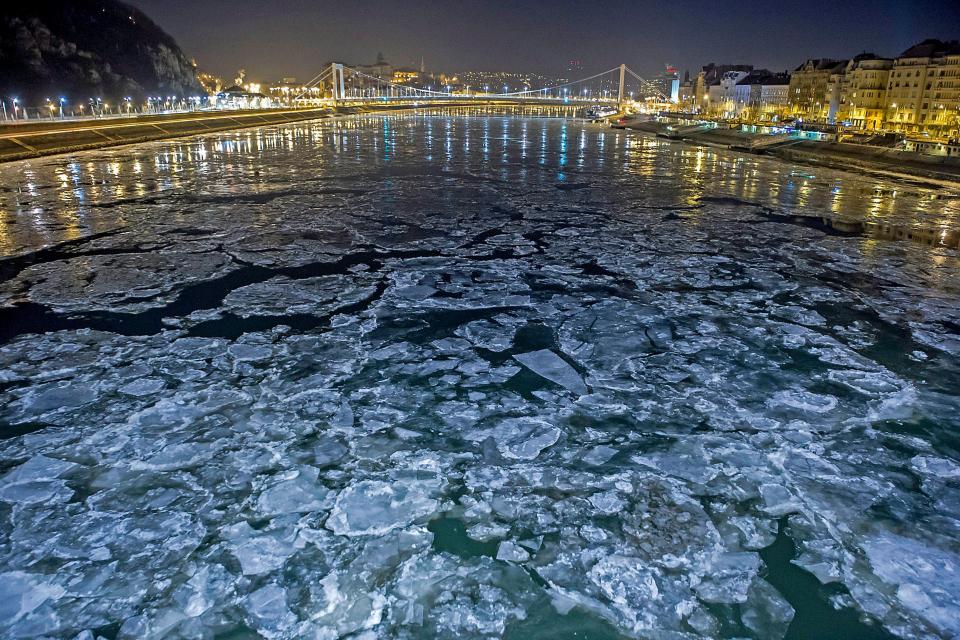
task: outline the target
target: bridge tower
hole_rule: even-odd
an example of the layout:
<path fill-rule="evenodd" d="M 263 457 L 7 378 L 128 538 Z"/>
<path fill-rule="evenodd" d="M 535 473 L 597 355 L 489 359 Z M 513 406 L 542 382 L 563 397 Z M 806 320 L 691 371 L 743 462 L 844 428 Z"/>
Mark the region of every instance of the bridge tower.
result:
<path fill-rule="evenodd" d="M 619 109 L 622 107 L 624 99 L 625 77 L 626 65 L 621 63 L 619 73 L 619 82 L 618 99 L 617 103 Z"/>
<path fill-rule="evenodd" d="M 332 95 L 334 103 L 339 101 L 345 99 L 343 64 L 335 63 L 331 63 L 331 75 Z"/>

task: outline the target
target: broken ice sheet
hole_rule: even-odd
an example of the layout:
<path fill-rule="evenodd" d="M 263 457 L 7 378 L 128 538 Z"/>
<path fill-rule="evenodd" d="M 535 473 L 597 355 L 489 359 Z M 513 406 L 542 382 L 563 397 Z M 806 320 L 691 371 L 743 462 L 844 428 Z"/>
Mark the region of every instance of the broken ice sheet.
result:
<path fill-rule="evenodd" d="M 515 543 L 510 541 L 503 541 L 498 546 L 496 557 L 497 560 L 513 562 L 523 562 L 529 559 L 530 555 L 529 551 Z"/>
<path fill-rule="evenodd" d="M 256 507 L 259 514 L 267 517 L 281 514 L 316 511 L 328 506 L 328 500 L 329 490 L 318 482 L 318 470 L 310 467 L 303 467 L 291 473 L 289 477 L 271 484 L 262 492 L 257 500 Z"/>
<path fill-rule="evenodd" d="M 437 487 L 434 483 L 418 481 L 402 481 L 394 483 L 366 480 L 347 487 L 338 495 L 326 526 L 336 534 L 348 536 L 381 535 L 398 528 L 406 526 L 435 512 L 439 502 L 432 496 Z"/>
<path fill-rule="evenodd" d="M 100 310 L 135 312 L 168 304 L 185 285 L 218 277 L 234 268 L 229 258 L 221 253 L 210 251 L 200 253 L 168 251 L 161 252 L 135 253 L 115 255 L 91 256 L 38 265 L 24 270 L 19 276 L 23 287 L 28 288 L 28 297 L 33 302 L 46 305 L 59 311 Z"/>
<path fill-rule="evenodd" d="M 472 439 L 478 440 L 491 436 L 495 441 L 498 450 L 503 457 L 512 460 L 532 460 L 538 457 L 542 451 L 552 446 L 559 440 L 561 433 L 560 429 L 544 420 L 531 418 L 508 418 L 500 422 L 492 428 L 480 431 L 472 435 Z"/>
<path fill-rule="evenodd" d="M 487 320 L 478 320 L 461 326 L 456 333 L 465 337 L 475 346 L 499 352 L 509 349 L 513 343 L 516 328 L 502 325 L 496 322 Z"/>
<path fill-rule="evenodd" d="M 272 572 L 281 568 L 296 551 L 292 537 L 292 533 L 280 531 L 272 531 L 263 534 L 250 530 L 241 533 L 239 538 L 231 542 L 231 550 L 239 563 L 243 575 L 257 575 Z"/>
<path fill-rule="evenodd" d="M 283 276 L 232 290 L 224 299 L 222 309 L 241 317 L 260 316 L 278 316 L 302 314 L 327 315 L 342 307 L 359 301 L 371 295 L 375 290 L 370 277 L 361 275 L 331 275 L 310 278 L 294 279 Z"/>
<path fill-rule="evenodd" d="M 554 352 L 546 349 L 519 354 L 513 356 L 516 360 L 535 373 L 561 386 L 578 395 L 586 394 L 588 390 L 582 379 L 575 369 Z"/>

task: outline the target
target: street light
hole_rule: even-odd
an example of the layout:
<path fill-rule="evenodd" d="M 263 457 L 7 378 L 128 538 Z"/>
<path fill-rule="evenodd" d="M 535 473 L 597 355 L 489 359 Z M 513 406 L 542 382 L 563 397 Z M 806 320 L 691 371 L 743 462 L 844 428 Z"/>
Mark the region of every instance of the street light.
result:
<path fill-rule="evenodd" d="M 63 107 L 65 102 L 65 98 L 64 97 L 60 97 L 59 102 L 59 106 L 60 116 L 62 120 L 64 117 Z"/>

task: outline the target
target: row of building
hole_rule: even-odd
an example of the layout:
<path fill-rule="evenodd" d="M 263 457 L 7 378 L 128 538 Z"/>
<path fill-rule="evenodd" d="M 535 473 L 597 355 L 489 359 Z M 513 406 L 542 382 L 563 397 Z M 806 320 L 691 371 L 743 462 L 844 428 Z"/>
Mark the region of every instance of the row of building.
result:
<path fill-rule="evenodd" d="M 790 118 L 811 123 L 834 124 L 865 131 L 890 131 L 909 135 L 954 138 L 960 136 L 960 41 L 927 40 L 909 48 L 895 59 L 864 53 L 848 60 L 812 59 L 806 61 L 792 72 L 774 73 L 747 65 L 706 65 L 692 80 L 688 75 L 679 86 L 678 102 L 682 108 L 713 116 L 758 121 L 780 121 Z"/>
<path fill-rule="evenodd" d="M 394 67 L 381 54 L 373 64 L 347 64 L 351 72 L 344 75 L 344 89 L 350 96 L 381 95 L 393 84 L 394 88 L 409 87 L 432 91 L 460 94 L 522 92 L 563 83 L 566 79 L 533 73 L 478 71 L 466 71 L 457 73 L 427 72 L 422 61 L 419 69 L 411 67 Z M 253 108 L 289 104 L 300 99 L 317 100 L 331 97 L 332 93 L 330 82 L 303 81 L 294 77 L 286 77 L 269 85 L 245 81 L 243 69 L 231 85 L 221 78 L 207 73 L 198 74 L 199 79 L 217 105 L 228 108 Z M 326 63 L 322 68 L 327 70 L 331 63 Z"/>
<path fill-rule="evenodd" d="M 395 66 L 386 60 L 382 54 L 378 54 L 376 61 L 372 64 L 347 64 L 353 73 L 345 74 L 345 90 L 352 94 L 363 95 L 365 91 L 381 90 L 388 84 L 434 91 L 458 93 L 505 92 L 524 91 L 549 86 L 565 80 L 534 73 L 468 71 L 451 73 L 437 72 L 427 72 L 422 59 L 419 69 L 408 66 Z M 269 96 L 282 102 L 290 96 L 305 95 L 312 97 L 325 91 L 326 87 L 307 86 L 293 78 L 284 78 L 281 82 L 270 85 Z M 329 63 L 322 68 L 328 68 Z"/>

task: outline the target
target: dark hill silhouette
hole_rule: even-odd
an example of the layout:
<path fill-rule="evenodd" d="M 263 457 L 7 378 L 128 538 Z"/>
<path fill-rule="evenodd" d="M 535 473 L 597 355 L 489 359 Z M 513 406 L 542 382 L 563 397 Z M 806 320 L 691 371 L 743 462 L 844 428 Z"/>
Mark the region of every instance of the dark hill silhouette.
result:
<path fill-rule="evenodd" d="M 55 101 L 62 96 L 74 103 L 97 97 L 112 100 L 130 97 L 138 100 L 150 95 L 179 96 L 203 95 L 193 64 L 183 53 L 175 41 L 139 10 L 116 0 L 27 0 L 8 3 L 0 14 L 0 96 L 5 98 L 18 97 L 22 105 L 39 105 L 49 98 Z"/>

